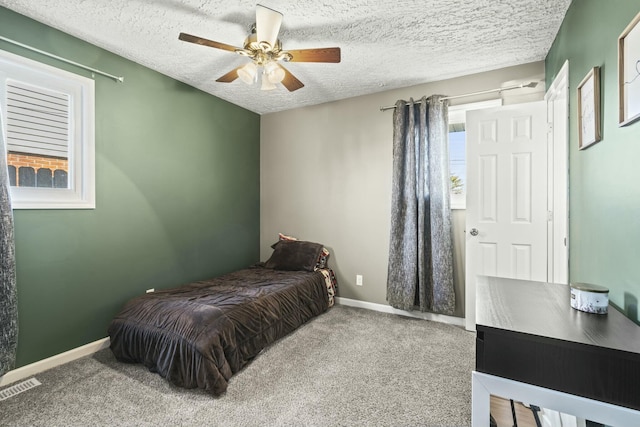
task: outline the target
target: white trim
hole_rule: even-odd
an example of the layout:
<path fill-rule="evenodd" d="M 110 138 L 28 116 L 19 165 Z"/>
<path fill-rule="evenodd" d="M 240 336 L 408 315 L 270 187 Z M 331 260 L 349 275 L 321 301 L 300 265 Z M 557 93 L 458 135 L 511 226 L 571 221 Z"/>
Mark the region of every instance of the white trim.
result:
<path fill-rule="evenodd" d="M 561 392 L 474 371 L 472 371 L 472 427 L 484 427 L 488 425 L 490 395 L 494 395 L 523 402 L 534 402 L 539 407 L 556 411 L 612 426 L 640 426 L 640 411 L 635 410 Z"/>
<path fill-rule="evenodd" d="M 451 193 L 450 196 L 450 209 L 453 210 L 466 210 L 466 192 L 462 194 L 455 194 Z"/>
<path fill-rule="evenodd" d="M 24 57 L 0 50 L 0 106 L 5 120 L 7 120 L 6 91 L 6 82 L 11 79 L 27 84 L 58 91 L 70 96 L 69 152 L 68 162 L 69 168 L 68 180 L 69 188 L 11 187 L 12 209 L 95 209 L 95 85 L 93 80 L 79 75 L 28 59 Z M 6 123 L 3 132 L 7 131 Z"/>
<path fill-rule="evenodd" d="M 547 201 L 549 216 L 547 235 L 548 235 L 548 263 L 547 281 L 551 283 L 569 284 L 569 240 L 568 227 L 569 207 L 568 198 L 569 168 L 568 161 L 569 121 L 569 62 L 566 60 L 551 85 L 544 98 L 547 103 L 548 139 L 548 197 Z"/>
<path fill-rule="evenodd" d="M 462 327 L 465 327 L 465 319 L 457 317 L 432 313 L 425 313 L 413 311 L 407 311 L 396 309 L 388 305 L 368 302 L 340 297 L 336 297 L 335 300 L 336 304 L 346 306 L 366 309 L 386 313 L 394 314 L 409 317 L 449 324 Z"/>
<path fill-rule="evenodd" d="M 19 368 L 13 370 L 0 377 L 0 387 L 7 385 L 34 375 L 44 371 L 70 362 L 97 352 L 110 346 L 110 337 L 101 339 L 59 354 Z"/>

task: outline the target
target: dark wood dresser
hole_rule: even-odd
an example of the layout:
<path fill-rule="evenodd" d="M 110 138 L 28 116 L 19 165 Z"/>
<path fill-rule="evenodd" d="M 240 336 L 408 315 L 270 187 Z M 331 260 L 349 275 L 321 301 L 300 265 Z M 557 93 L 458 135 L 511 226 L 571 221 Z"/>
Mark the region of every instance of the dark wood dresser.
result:
<path fill-rule="evenodd" d="M 570 307 L 570 290 L 568 285 L 563 285 L 490 277 L 479 277 L 477 281 L 476 298 L 476 371 L 485 374 L 537 387 L 630 409 L 622 412 L 633 415 L 640 410 L 640 328 L 611 305 L 606 316 L 581 312 Z M 640 411 L 638 421 L 640 426 Z"/>

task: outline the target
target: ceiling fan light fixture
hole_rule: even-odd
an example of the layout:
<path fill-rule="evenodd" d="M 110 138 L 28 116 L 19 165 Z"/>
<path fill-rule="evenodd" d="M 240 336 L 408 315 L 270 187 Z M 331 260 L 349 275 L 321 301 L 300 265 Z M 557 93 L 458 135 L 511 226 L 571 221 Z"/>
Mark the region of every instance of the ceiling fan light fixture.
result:
<path fill-rule="evenodd" d="M 274 84 L 282 82 L 285 76 L 285 71 L 278 65 L 274 62 L 270 62 L 265 65 L 264 70 L 264 74 L 263 78 L 266 76 L 270 83 Z"/>
<path fill-rule="evenodd" d="M 245 83 L 250 85 L 257 81 L 257 67 L 253 62 L 249 62 L 244 66 L 238 69 L 237 73 L 239 78 Z"/>
<path fill-rule="evenodd" d="M 267 76 L 263 74 L 261 85 L 261 90 L 266 91 L 272 90 L 277 88 L 276 87 L 275 84 L 271 82 Z"/>
<path fill-rule="evenodd" d="M 261 90 L 274 90 L 277 84 L 281 84 L 290 92 L 302 89 L 305 85 L 280 63 L 283 62 L 341 63 L 341 52 L 339 47 L 300 49 L 285 51 L 278 37 L 283 17 L 282 13 L 259 4 L 256 7 L 256 20 L 244 42 L 243 48 L 184 33 L 180 33 L 178 38 L 183 41 L 215 48 L 235 53 L 249 59 L 250 63 L 237 67 L 218 78 L 215 82 L 230 83 L 238 79 L 242 80 L 245 84 L 251 85 L 261 80 Z"/>

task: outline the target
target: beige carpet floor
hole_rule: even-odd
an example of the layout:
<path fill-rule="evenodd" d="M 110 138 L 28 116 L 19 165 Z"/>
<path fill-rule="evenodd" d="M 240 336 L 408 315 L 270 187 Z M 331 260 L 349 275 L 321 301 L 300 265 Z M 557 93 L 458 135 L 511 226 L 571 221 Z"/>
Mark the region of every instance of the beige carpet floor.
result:
<path fill-rule="evenodd" d="M 217 399 L 201 391 L 177 388 L 142 366 L 118 363 L 108 349 L 37 375 L 42 385 L 0 402 L 0 425 L 5 426 L 417 426 L 469 426 L 471 417 L 471 372 L 474 366 L 475 336 L 459 327 L 341 306 L 336 306 L 271 346 L 231 379 L 227 393 Z"/>

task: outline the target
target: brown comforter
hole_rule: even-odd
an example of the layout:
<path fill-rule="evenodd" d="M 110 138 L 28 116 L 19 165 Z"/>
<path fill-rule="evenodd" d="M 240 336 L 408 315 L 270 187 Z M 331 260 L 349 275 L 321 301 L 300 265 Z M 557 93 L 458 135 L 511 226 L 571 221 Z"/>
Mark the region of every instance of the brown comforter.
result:
<path fill-rule="evenodd" d="M 283 271 L 254 267 L 209 280 L 194 283 L 176 288 L 143 295 L 129 301 L 111 323 L 109 329 L 112 350 L 117 359 L 124 362 L 141 363 L 179 387 L 202 388 L 215 395 L 225 392 L 230 377 L 241 369 L 265 347 L 294 330 L 308 320 L 324 312 L 328 307 L 328 295 L 324 277 L 320 272 Z"/>

